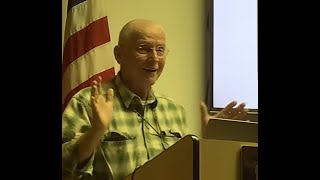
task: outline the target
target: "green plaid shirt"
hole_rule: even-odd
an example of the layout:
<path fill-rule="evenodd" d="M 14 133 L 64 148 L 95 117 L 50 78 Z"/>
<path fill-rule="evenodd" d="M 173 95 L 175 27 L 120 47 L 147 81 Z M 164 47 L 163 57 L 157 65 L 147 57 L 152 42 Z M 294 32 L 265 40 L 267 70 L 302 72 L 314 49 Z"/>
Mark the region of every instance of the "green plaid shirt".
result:
<path fill-rule="evenodd" d="M 103 89 L 106 90 L 110 87 L 114 89 L 114 112 L 112 122 L 100 145 L 88 162 L 82 169 L 76 169 L 77 163 L 73 157 L 73 153 L 74 145 L 78 138 L 90 128 L 90 120 L 92 113 L 90 102 L 90 98 L 91 92 L 90 87 L 84 89 L 79 92 L 71 99 L 62 115 L 62 168 L 63 176 L 72 174 L 81 179 L 93 179 L 97 180 L 108 179 L 122 179 L 134 171 L 134 169 L 150 160 L 178 141 L 181 137 L 185 136 L 186 124 L 185 112 L 183 108 L 170 99 L 163 95 L 150 91 L 146 104 L 147 105 L 143 105 L 140 98 L 124 86 L 118 74 L 113 80 L 102 85 Z"/>

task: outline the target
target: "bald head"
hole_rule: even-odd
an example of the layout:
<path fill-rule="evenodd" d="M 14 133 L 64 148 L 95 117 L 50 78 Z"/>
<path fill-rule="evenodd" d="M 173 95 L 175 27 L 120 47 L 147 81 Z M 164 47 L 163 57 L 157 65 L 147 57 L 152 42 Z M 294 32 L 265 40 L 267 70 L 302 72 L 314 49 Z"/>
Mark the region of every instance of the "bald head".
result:
<path fill-rule="evenodd" d="M 114 50 L 114 54 L 117 61 L 120 65 L 120 72 L 121 78 L 125 85 L 133 92 L 138 95 L 141 99 L 146 100 L 149 91 L 151 87 L 157 80 L 161 74 L 163 70 L 165 64 L 166 58 L 166 40 L 164 31 L 163 27 L 159 24 L 153 21 L 140 19 L 136 19 L 129 22 L 124 26 L 120 32 L 118 45 L 115 46 Z"/>
<path fill-rule="evenodd" d="M 122 28 L 120 32 L 118 44 L 122 44 L 127 43 L 128 40 L 135 41 L 133 40 L 140 38 L 142 34 L 143 35 L 147 33 L 151 33 L 154 31 L 160 32 L 160 35 L 164 37 L 165 38 L 164 28 L 159 24 L 155 22 L 150 20 L 140 19 L 136 19 L 129 22 Z"/>

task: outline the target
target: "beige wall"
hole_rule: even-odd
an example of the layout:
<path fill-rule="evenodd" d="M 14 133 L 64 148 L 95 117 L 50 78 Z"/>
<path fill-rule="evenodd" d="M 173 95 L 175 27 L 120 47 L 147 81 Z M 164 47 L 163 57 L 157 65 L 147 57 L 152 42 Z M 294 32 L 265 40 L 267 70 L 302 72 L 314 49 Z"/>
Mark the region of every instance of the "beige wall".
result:
<path fill-rule="evenodd" d="M 154 0 L 107 0 L 109 5 L 108 14 L 109 26 L 111 37 L 111 42 L 114 47 L 117 43 L 119 31 L 124 24 L 129 21 L 136 18 L 143 18 L 155 20 L 164 26 L 167 36 L 167 46 L 170 50 L 167 59 L 166 66 L 160 78 L 154 86 L 154 89 L 169 96 L 181 104 L 185 108 L 189 125 L 189 132 L 200 137 L 200 100 L 204 98 L 205 85 L 204 83 L 205 55 L 204 51 L 205 47 L 204 39 L 205 29 L 205 0 L 164 0 L 158 1 Z M 62 15 L 63 29 L 66 15 L 66 0 L 63 0 L 63 17 Z M 120 69 L 115 60 L 116 72 Z"/>

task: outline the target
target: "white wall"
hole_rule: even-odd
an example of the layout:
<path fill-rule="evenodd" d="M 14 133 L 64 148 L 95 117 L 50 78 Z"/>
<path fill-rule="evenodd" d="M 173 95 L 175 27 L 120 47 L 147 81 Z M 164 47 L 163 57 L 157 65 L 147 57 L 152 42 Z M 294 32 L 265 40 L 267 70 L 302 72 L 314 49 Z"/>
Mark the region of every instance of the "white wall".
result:
<path fill-rule="evenodd" d="M 154 86 L 155 91 L 163 93 L 171 97 L 183 106 L 186 110 L 189 127 L 189 132 L 201 137 L 200 128 L 200 100 L 204 100 L 205 88 L 204 71 L 205 73 L 205 45 L 204 41 L 206 17 L 205 8 L 205 0 L 163 0 L 159 1 L 153 0 L 108 0 L 109 4 L 108 14 L 109 26 L 111 37 L 111 42 L 114 47 L 117 43 L 118 39 L 118 33 L 124 24 L 133 19 L 140 18 L 152 19 L 162 24 L 165 29 L 167 37 L 167 46 L 170 50 L 167 59 L 166 65 L 162 75 Z M 66 0 L 63 0 L 63 17 L 62 15 L 63 29 L 66 15 Z M 119 65 L 115 62 L 116 71 L 119 71 Z"/>

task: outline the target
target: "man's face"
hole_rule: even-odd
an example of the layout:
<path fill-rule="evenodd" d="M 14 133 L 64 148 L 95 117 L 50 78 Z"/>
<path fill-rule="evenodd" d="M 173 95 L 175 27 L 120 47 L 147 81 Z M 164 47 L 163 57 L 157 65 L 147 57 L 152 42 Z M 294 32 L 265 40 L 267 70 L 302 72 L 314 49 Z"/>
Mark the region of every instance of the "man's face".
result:
<path fill-rule="evenodd" d="M 145 87 L 152 86 L 156 81 L 161 74 L 163 70 L 165 63 L 166 57 L 165 36 L 162 30 L 158 28 L 153 28 L 151 27 L 139 32 L 135 33 L 127 44 L 123 47 L 121 65 L 121 70 L 122 74 L 127 81 L 134 82 L 136 85 Z"/>

